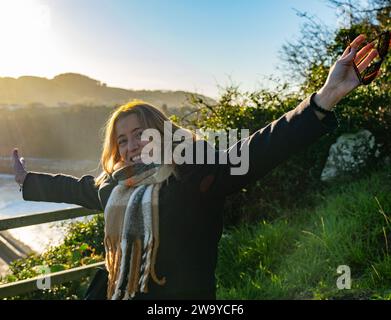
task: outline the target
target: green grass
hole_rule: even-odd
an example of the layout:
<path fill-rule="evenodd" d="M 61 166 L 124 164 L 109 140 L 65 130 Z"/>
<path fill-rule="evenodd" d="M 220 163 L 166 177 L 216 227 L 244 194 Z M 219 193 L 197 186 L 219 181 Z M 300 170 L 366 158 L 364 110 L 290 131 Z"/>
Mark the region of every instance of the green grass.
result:
<path fill-rule="evenodd" d="M 220 242 L 219 257 L 217 271 L 218 299 L 391 299 L 391 166 L 387 165 L 352 181 L 344 180 L 328 184 L 322 193 L 313 194 L 317 204 L 314 208 L 303 207 L 292 212 L 288 209 L 282 210 L 280 219 L 272 221 L 262 221 L 252 226 L 244 225 L 227 231 Z M 338 290 L 336 283 L 339 276 L 336 269 L 340 265 L 348 265 L 351 270 L 351 289 Z"/>

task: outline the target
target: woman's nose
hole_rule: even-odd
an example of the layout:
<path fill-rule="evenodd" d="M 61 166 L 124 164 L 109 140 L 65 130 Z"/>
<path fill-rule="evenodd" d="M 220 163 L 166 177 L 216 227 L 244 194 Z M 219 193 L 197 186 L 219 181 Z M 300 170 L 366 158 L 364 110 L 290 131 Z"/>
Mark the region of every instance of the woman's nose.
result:
<path fill-rule="evenodd" d="M 138 142 L 133 139 L 129 139 L 128 144 L 128 152 L 131 153 L 136 152 L 139 147 Z"/>

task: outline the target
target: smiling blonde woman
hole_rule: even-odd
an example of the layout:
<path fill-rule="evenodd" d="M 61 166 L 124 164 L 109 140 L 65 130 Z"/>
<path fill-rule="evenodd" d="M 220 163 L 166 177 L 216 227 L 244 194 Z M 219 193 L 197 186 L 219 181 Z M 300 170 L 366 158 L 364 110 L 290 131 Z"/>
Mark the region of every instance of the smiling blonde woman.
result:
<path fill-rule="evenodd" d="M 113 113 L 106 126 L 106 132 L 101 159 L 103 173 L 96 178 L 88 174 L 78 178 L 62 174 L 27 172 L 16 150 L 13 152 L 15 180 L 23 187 L 23 199 L 34 201 L 66 202 L 105 212 L 105 249 L 108 278 L 101 291 L 92 296 L 110 299 L 216 299 L 215 271 L 218 252 L 217 248 L 223 229 L 223 207 L 226 196 L 240 190 L 246 185 L 259 179 L 293 154 L 307 147 L 325 134 L 334 130 L 339 125 L 332 109 L 336 103 L 360 84 L 353 64 L 360 58 L 359 71 L 365 70 L 377 54 L 370 44 L 357 51 L 364 38 L 361 34 L 351 44 L 333 66 L 323 87 L 317 92 L 308 97 L 295 108 L 247 138 L 241 140 L 226 150 L 214 150 L 211 145 L 193 135 L 194 145 L 213 153 L 218 160 L 220 153 L 237 153 L 247 146 L 249 151 L 249 171 L 242 175 L 232 175 L 230 169 L 235 166 L 231 162 L 168 164 L 142 163 L 142 153 L 148 142 L 141 138 L 143 130 L 152 128 L 158 130 L 164 138 L 164 121 L 170 120 L 156 108 L 144 102 L 135 102 L 122 106 Z M 181 129 L 172 122 L 173 130 Z"/>

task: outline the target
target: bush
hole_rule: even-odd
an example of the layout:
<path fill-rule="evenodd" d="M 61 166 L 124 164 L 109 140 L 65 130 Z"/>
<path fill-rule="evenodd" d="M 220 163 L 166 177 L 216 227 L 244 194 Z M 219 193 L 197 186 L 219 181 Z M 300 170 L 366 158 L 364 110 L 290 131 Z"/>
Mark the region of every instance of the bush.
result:
<path fill-rule="evenodd" d="M 359 88 L 352 94 L 346 97 L 335 107 L 336 116 L 339 122 L 339 127 L 333 132 L 322 137 L 308 148 L 293 155 L 269 173 L 258 182 L 247 187 L 240 192 L 228 198 L 225 207 L 226 226 L 235 225 L 244 221 L 251 222 L 258 221 L 263 218 L 272 218 L 278 215 L 279 208 L 289 205 L 296 208 L 300 203 L 311 200 L 307 193 L 322 188 L 320 177 L 327 158 L 329 149 L 340 134 L 354 132 L 364 128 L 372 132 L 377 143 L 381 145 L 379 160 L 385 155 L 391 154 L 391 114 L 389 106 L 391 99 L 389 87 L 382 78 L 375 84 Z M 304 97 L 298 94 L 286 93 L 287 85 L 280 85 L 275 91 L 263 90 L 256 92 L 240 92 L 237 86 L 227 87 L 215 105 L 211 105 L 199 99 L 194 99 L 192 103 L 198 107 L 198 116 L 196 120 L 179 123 L 188 127 L 215 130 L 237 128 L 247 128 L 252 133 L 264 127 L 298 105 Z M 370 168 L 377 165 L 377 158 L 370 162 Z"/>
<path fill-rule="evenodd" d="M 56 272 L 94 263 L 104 260 L 104 248 L 103 244 L 104 220 L 103 215 L 99 214 L 90 219 L 86 218 L 82 221 L 75 222 L 68 224 L 66 235 L 62 244 L 58 246 L 50 248 L 41 255 L 34 254 L 24 259 L 17 260 L 10 265 L 11 274 L 5 277 L 1 282 L 6 283 L 35 277 L 40 275 L 43 266 L 48 266 L 52 272 Z M 11 298 L 12 299 L 82 299 L 89 283 L 90 279 L 87 277 L 78 281 L 63 284 L 56 286 L 49 290 L 41 291 L 37 291 Z"/>
<path fill-rule="evenodd" d="M 236 225 L 242 221 L 251 222 L 258 221 L 263 218 L 271 218 L 277 215 L 281 206 L 290 205 L 295 206 L 302 202 L 307 190 L 319 188 L 319 178 L 328 154 L 329 147 L 336 140 L 336 134 L 323 136 L 316 144 L 291 156 L 288 160 L 281 164 L 256 183 L 248 186 L 239 193 L 228 197 L 225 206 L 225 220 L 226 226 Z M 261 90 L 257 92 L 240 92 L 237 87 L 232 86 L 227 88 L 216 105 L 209 105 L 202 100 L 193 101 L 198 105 L 199 111 L 197 120 L 189 123 L 180 123 L 189 127 L 215 130 L 235 128 L 247 128 L 252 133 L 264 127 L 298 105 L 301 101 L 300 97 L 294 94 L 285 94 L 286 87 L 282 86 L 275 91 Z"/>

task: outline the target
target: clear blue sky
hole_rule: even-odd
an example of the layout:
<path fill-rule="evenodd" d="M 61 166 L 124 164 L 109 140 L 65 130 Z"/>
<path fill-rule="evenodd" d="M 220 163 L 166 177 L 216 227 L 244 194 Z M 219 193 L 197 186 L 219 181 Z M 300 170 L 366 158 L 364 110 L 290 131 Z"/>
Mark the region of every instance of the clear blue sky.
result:
<path fill-rule="evenodd" d="M 2 33 L 4 50 L 0 66 L 0 76 L 38 75 L 50 78 L 60 73 L 67 72 L 81 73 L 106 83 L 110 86 L 139 89 L 189 90 L 215 97 L 219 94 L 217 85 L 226 85 L 232 80 L 246 90 L 257 88 L 267 74 L 279 75 L 275 68 L 279 62 L 278 52 L 285 42 L 299 36 L 300 24 L 305 21 L 296 15 L 294 8 L 316 15 L 331 27 L 336 27 L 337 21 L 334 10 L 323 0 L 171 0 L 1 0 L 0 10 L 4 13 L 0 18 L 9 17 L 7 34 Z M 27 22 L 20 13 L 27 10 Z M 15 5 L 6 3 L 24 3 L 15 10 Z"/>

